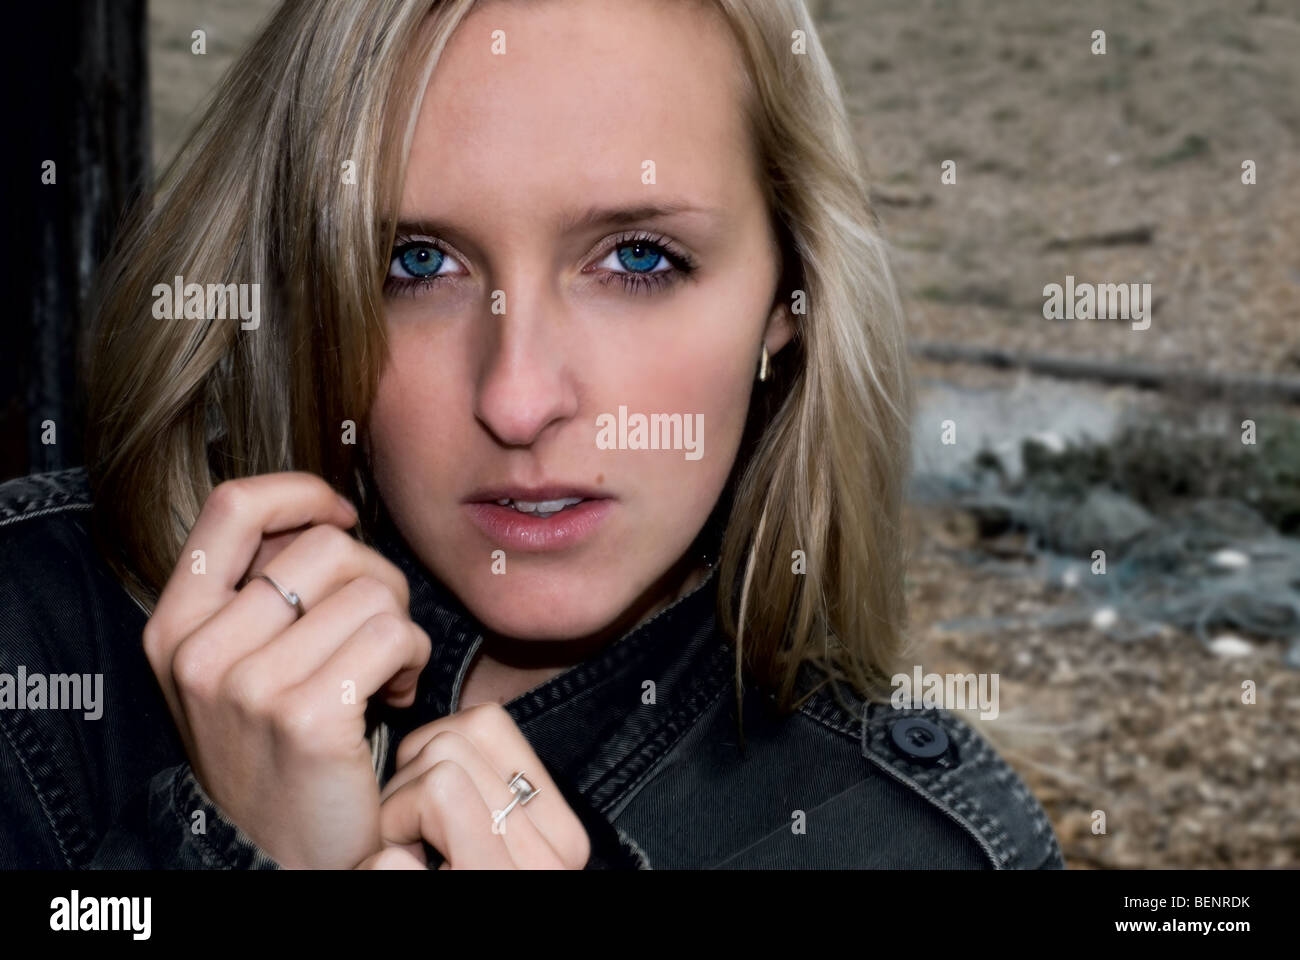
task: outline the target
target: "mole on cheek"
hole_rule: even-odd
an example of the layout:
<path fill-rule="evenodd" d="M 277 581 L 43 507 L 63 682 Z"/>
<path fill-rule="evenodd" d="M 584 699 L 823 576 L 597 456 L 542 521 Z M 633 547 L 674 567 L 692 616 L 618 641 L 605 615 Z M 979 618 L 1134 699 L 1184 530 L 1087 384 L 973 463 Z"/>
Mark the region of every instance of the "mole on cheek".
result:
<path fill-rule="evenodd" d="M 595 483 L 599 485 L 603 484 L 604 478 L 603 473 L 601 473 L 596 476 Z"/>

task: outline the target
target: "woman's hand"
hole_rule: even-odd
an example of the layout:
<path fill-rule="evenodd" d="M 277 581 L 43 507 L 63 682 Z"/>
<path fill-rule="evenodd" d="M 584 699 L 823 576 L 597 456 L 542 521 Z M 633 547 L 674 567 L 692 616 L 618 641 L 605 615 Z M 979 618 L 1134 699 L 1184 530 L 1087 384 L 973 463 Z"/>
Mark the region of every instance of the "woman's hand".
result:
<path fill-rule="evenodd" d="M 206 501 L 142 637 L 146 654 L 160 683 L 199 782 L 227 816 L 283 867 L 350 868 L 381 848 L 379 796 L 363 719 L 369 697 L 381 693 L 392 705 L 409 706 L 431 649 L 429 637 L 408 617 L 408 582 L 397 567 L 344 532 L 357 522 L 355 510 L 320 478 L 306 473 L 279 473 L 226 482 L 216 487 Z M 272 585 L 259 578 L 239 587 L 250 571 L 262 571 L 299 596 L 306 613 L 302 618 Z"/>
<path fill-rule="evenodd" d="M 438 850 L 446 859 L 440 869 L 582 869 L 590 856 L 590 843 L 585 829 L 506 710 L 495 704 L 480 704 L 412 731 L 398 747 L 396 772 L 382 793 L 381 830 L 386 848 L 360 865 L 370 869 L 415 869 L 427 866 L 423 841 Z M 515 799 L 507 783 L 519 771 L 538 792 L 525 804 L 519 803 L 501 820 L 496 817 Z"/>

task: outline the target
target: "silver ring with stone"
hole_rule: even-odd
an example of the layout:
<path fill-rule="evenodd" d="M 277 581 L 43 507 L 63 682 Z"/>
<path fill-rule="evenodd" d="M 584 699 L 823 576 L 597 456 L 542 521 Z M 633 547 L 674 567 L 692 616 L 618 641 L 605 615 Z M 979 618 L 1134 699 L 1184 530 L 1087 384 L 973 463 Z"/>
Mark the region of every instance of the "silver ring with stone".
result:
<path fill-rule="evenodd" d="M 306 614 L 300 598 L 296 592 L 287 589 L 268 574 L 260 571 L 256 571 L 249 574 L 245 581 L 245 585 L 253 579 L 263 579 L 272 586 L 290 606 L 294 608 L 299 619 Z"/>
<path fill-rule="evenodd" d="M 507 784 L 514 796 L 510 803 L 503 809 L 493 812 L 493 824 L 500 824 L 516 805 L 522 805 L 527 803 L 540 792 L 540 788 L 533 787 L 522 772 L 516 772 Z"/>

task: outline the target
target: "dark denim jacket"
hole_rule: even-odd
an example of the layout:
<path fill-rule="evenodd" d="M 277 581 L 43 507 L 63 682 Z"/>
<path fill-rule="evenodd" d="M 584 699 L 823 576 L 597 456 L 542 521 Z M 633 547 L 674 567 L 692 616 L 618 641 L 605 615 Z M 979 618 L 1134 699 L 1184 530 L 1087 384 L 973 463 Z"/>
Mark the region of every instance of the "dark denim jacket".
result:
<path fill-rule="evenodd" d="M 823 688 L 787 717 L 779 716 L 770 697 L 746 683 L 743 704 L 745 747 L 738 747 L 733 650 L 715 623 L 716 571 L 701 586 L 594 655 L 505 705 L 592 835 L 592 868 L 1062 868 L 1057 840 L 1043 810 L 1017 776 L 977 732 L 948 712 L 866 704 L 846 690 L 847 709 Z M 95 720 L 79 710 L 0 706 L 0 868 L 272 868 L 277 865 L 214 806 L 194 777 L 139 640 L 146 616 L 109 573 L 88 535 L 90 502 L 83 471 L 69 470 L 0 484 L 0 675 L 39 674 L 103 674 L 102 699 Z M 462 681 L 481 639 L 480 628 L 459 602 L 431 578 L 401 544 L 389 539 L 380 548 L 404 569 L 411 583 L 411 615 L 433 638 L 433 650 L 412 708 L 381 713 L 391 732 L 381 779 L 391 775 L 397 744 L 406 732 L 457 709 Z"/>

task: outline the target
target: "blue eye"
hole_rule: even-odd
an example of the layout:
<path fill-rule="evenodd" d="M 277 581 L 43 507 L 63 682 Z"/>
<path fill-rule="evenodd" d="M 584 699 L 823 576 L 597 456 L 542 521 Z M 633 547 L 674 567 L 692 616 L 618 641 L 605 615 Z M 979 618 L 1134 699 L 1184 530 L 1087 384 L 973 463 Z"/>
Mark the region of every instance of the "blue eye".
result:
<path fill-rule="evenodd" d="M 663 252 L 657 245 L 641 241 L 636 241 L 620 245 L 615 252 L 620 263 L 630 271 L 638 273 L 652 272 L 660 263 L 667 262 Z"/>
<path fill-rule="evenodd" d="M 426 243 L 415 242 L 406 245 L 395 251 L 392 267 L 401 269 L 408 278 L 423 279 L 438 274 L 446 259 L 445 254 L 435 246 Z M 390 271 L 390 277 L 394 274 Z"/>
<path fill-rule="evenodd" d="M 646 294 L 665 289 L 691 275 L 696 269 L 695 259 L 665 238 L 637 233 L 616 238 L 615 243 L 597 266 L 600 283 L 605 284 L 617 281 L 630 293 Z"/>
<path fill-rule="evenodd" d="M 392 251 L 388 272 L 384 282 L 384 291 L 386 295 L 404 294 L 414 296 L 435 286 L 467 276 L 468 272 L 453 253 L 443 249 L 440 244 L 432 240 L 413 239 L 399 235 Z"/>

